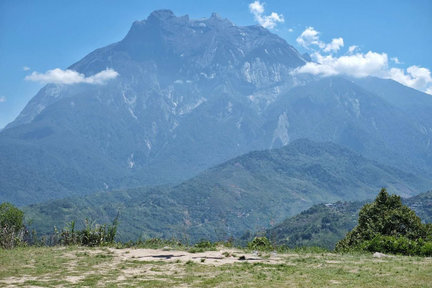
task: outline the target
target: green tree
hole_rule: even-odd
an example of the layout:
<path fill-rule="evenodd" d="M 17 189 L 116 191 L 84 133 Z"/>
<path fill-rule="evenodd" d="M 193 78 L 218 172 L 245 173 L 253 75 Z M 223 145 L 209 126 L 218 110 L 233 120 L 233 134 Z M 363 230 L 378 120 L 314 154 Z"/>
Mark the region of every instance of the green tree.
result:
<path fill-rule="evenodd" d="M 24 213 L 19 209 L 10 203 L 6 202 L 0 204 L 0 246 L 3 248 L 12 248 L 22 241 L 24 233 Z"/>
<path fill-rule="evenodd" d="M 369 250 L 386 250 L 378 252 L 395 252 L 405 254 L 403 249 L 411 251 L 409 254 L 415 254 L 414 249 L 420 249 L 423 244 L 430 239 L 431 230 L 429 225 L 422 224 L 420 219 L 413 210 L 402 204 L 400 197 L 396 195 L 389 195 L 384 187 L 382 188 L 374 202 L 363 206 L 359 214 L 358 225 L 346 235 L 346 237 L 337 243 L 336 250 L 364 249 Z"/>

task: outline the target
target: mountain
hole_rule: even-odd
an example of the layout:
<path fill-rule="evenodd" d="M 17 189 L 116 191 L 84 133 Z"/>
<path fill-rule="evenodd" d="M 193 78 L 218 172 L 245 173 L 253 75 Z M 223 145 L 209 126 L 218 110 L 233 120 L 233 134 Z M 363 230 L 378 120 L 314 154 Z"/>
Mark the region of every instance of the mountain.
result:
<path fill-rule="evenodd" d="M 62 227 L 74 219 L 79 224 L 87 217 L 100 223 L 110 222 L 120 211 L 120 220 L 119 233 L 122 240 L 136 239 L 143 237 L 187 238 L 193 242 L 202 238 L 214 240 L 226 239 L 230 236 L 239 237 L 248 231 L 255 231 L 267 228 L 318 203 L 329 201 L 371 199 L 381 187 L 388 187 L 389 191 L 408 196 L 413 195 L 431 186 L 431 181 L 412 174 L 368 160 L 358 154 L 332 143 L 317 143 L 302 138 L 278 149 L 251 152 L 212 168 L 178 185 L 170 187 L 141 188 L 100 193 L 84 197 L 76 197 L 31 205 L 25 208 L 26 217 L 41 234 L 52 232 L 53 226 Z"/>
<path fill-rule="evenodd" d="M 287 245 L 292 248 L 303 246 L 318 246 L 333 249 L 338 241 L 344 238 L 346 234 L 354 228 L 357 224 L 358 214 L 360 210 L 367 201 L 357 201 L 353 202 L 340 202 L 324 204 L 317 204 L 295 216 L 288 218 L 281 223 L 265 231 L 264 234 L 274 242 L 280 245 Z M 413 209 L 423 222 L 428 223 L 432 223 L 432 190 L 409 198 L 403 198 L 404 204 Z"/>
<path fill-rule="evenodd" d="M 428 223 L 432 223 L 432 191 L 428 191 L 406 199 L 403 199 L 403 203 L 408 206 L 415 211 L 417 215 L 421 218 L 423 222 Z"/>
<path fill-rule="evenodd" d="M 48 84 L 31 100 L 14 122 L 10 123 L 0 134 L 0 201 L 11 201 L 21 205 L 71 195 L 84 194 L 99 190 L 176 182 L 190 177 L 211 166 L 263 146 L 260 142 L 264 132 L 259 114 L 260 108 L 277 96 L 276 90 L 292 85 L 289 75 L 292 69 L 306 63 L 297 51 L 284 40 L 259 26 L 238 27 L 214 14 L 209 19 L 191 20 L 186 16 L 177 18 L 170 10 L 154 11 L 146 20 L 135 22 L 126 36 L 122 41 L 94 51 L 68 68 L 89 76 L 109 67 L 118 72 L 119 76 L 105 85 L 76 84 L 72 85 Z M 249 100 L 248 95 L 257 95 L 254 104 Z"/>
<path fill-rule="evenodd" d="M 284 40 L 260 26 L 239 27 L 215 14 L 209 18 L 190 20 L 188 16 L 177 17 L 170 10 L 159 10 L 150 14 L 146 20 L 134 22 L 129 32 L 121 41 L 96 50 L 69 67 L 89 77 L 107 68 L 117 71 L 119 76 L 103 85 L 81 84 L 68 85 L 50 84 L 42 88 L 16 119 L 0 132 L 0 201 L 10 201 L 18 205 L 26 205 L 64 197 L 84 195 L 99 191 L 154 185 L 177 184 L 211 167 L 250 151 L 282 147 L 296 139 L 305 138 L 320 142 L 334 142 L 384 164 L 394 166 L 401 170 L 431 177 L 432 158 L 431 135 L 432 123 L 427 108 L 430 102 L 425 94 L 400 85 L 374 80 L 374 84 L 337 77 L 320 78 L 295 74 L 295 69 L 309 61 L 307 55 L 303 56 Z M 415 99 L 417 104 L 409 111 L 401 104 Z"/>

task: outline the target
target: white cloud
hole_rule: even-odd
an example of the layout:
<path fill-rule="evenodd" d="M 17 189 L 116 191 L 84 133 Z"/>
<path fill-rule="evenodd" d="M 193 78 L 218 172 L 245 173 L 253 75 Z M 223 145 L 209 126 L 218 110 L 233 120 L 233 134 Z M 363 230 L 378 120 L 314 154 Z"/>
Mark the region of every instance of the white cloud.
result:
<path fill-rule="evenodd" d="M 344 74 L 356 77 L 376 76 L 380 76 L 387 68 L 388 59 L 387 54 L 383 53 L 382 54 L 369 51 L 368 53 L 364 54 L 359 53 L 352 55 L 346 55 L 339 57 L 335 57 L 331 55 L 322 55 L 318 53 L 311 54 L 315 62 L 309 62 L 300 68 L 296 69 L 296 73 L 307 73 L 316 75 L 327 76 L 342 74 Z"/>
<path fill-rule="evenodd" d="M 262 5 L 259 1 L 255 1 L 255 2 L 249 4 L 249 8 L 251 13 L 256 14 L 262 14 L 264 13 L 264 9 L 263 4 Z"/>
<path fill-rule="evenodd" d="M 333 53 L 338 52 L 340 48 L 344 46 L 344 43 L 343 38 L 339 37 L 340 38 L 334 38 L 330 43 L 326 43 L 320 40 L 319 37 L 319 32 L 317 31 L 312 27 L 307 27 L 302 33 L 296 40 L 298 44 L 302 46 L 307 49 L 311 49 L 315 46 L 327 53 Z"/>
<path fill-rule="evenodd" d="M 289 27 L 288 32 L 293 32 L 295 30 L 292 28 L 290 28 Z"/>
<path fill-rule="evenodd" d="M 25 77 L 25 81 L 26 80 L 44 83 L 63 84 L 67 85 L 80 83 L 95 84 L 103 84 L 107 81 L 115 78 L 119 75 L 114 69 L 108 68 L 94 75 L 87 77 L 83 74 L 73 70 L 64 70 L 57 68 L 56 69 L 50 70 L 44 73 L 33 72 L 32 74 Z"/>
<path fill-rule="evenodd" d="M 353 45 L 349 47 L 348 52 L 349 54 L 353 54 L 355 52 L 359 50 L 359 47 L 357 45 Z"/>
<path fill-rule="evenodd" d="M 396 64 L 401 64 L 401 63 L 398 58 L 399 57 L 392 57 L 391 60 Z"/>
<path fill-rule="evenodd" d="M 405 70 L 398 68 L 390 68 L 388 78 L 392 79 L 406 86 L 414 88 L 420 90 L 424 91 L 429 94 L 432 94 L 432 79 L 430 70 L 426 68 L 420 67 L 414 65 L 409 67 Z"/>
<path fill-rule="evenodd" d="M 254 15 L 255 20 L 262 26 L 265 28 L 273 29 L 277 24 L 278 23 L 283 23 L 284 21 L 283 15 L 275 12 L 273 12 L 269 15 L 263 15 L 265 10 L 264 9 L 264 3 L 262 4 L 258 1 L 256 1 L 249 4 L 249 8 L 250 12 Z"/>
<path fill-rule="evenodd" d="M 6 100 L 6 97 L 2 96 L 1 98 L 0 96 L 0 103 L 2 103 L 6 102 L 7 98 Z"/>
<path fill-rule="evenodd" d="M 339 37 L 341 38 L 334 38 L 331 43 L 325 45 L 324 52 L 337 52 L 340 48 L 344 46 L 344 43 L 343 38 Z"/>
<path fill-rule="evenodd" d="M 355 45 L 349 46 L 346 54 L 338 57 L 331 54 L 338 52 L 344 45 L 343 38 L 334 38 L 331 43 L 324 43 L 319 38 L 319 32 L 312 27 L 307 27 L 296 40 L 298 44 L 308 49 L 313 51 L 312 56 L 313 62 L 308 62 L 303 66 L 295 69 L 293 73 L 305 73 L 322 76 L 346 75 L 360 78 L 370 76 L 394 80 L 404 85 L 427 93 L 432 95 L 432 82 L 431 71 L 427 68 L 416 66 L 410 66 L 405 70 L 403 69 L 390 67 L 389 58 L 387 54 L 370 51 L 366 53 L 361 53 L 359 47 Z M 391 57 L 390 61 L 396 64 L 400 64 L 398 57 Z"/>
<path fill-rule="evenodd" d="M 324 48 L 322 43 L 319 39 L 319 35 L 318 37 L 319 32 L 317 31 L 312 27 L 309 27 L 304 30 L 300 36 L 296 39 L 297 43 L 305 48 L 309 48 L 311 45 L 315 45 L 321 48 Z"/>
<path fill-rule="evenodd" d="M 23 71 L 27 71 L 31 70 L 31 68 L 27 66 L 24 66 L 23 69 Z"/>

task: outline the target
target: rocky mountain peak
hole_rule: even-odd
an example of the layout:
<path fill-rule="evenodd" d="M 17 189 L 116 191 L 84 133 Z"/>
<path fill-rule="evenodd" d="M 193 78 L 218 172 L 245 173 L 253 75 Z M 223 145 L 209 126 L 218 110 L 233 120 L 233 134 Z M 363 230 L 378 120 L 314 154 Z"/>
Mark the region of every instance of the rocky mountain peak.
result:
<path fill-rule="evenodd" d="M 174 13 L 171 10 L 167 9 L 162 9 L 160 10 L 156 10 L 154 11 L 149 15 L 147 20 L 149 20 L 149 21 L 154 19 L 161 20 L 166 20 L 173 17 L 176 17 Z"/>

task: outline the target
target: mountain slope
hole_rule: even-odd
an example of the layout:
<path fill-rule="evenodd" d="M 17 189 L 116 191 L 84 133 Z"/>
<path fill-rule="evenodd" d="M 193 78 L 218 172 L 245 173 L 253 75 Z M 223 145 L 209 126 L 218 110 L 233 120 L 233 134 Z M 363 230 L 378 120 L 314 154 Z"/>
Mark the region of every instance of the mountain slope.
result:
<path fill-rule="evenodd" d="M 331 141 L 350 148 L 368 158 L 408 171 L 419 172 L 432 163 L 426 155 L 430 155 L 432 149 L 429 145 L 430 135 L 424 133 L 417 122 L 407 113 L 391 102 L 346 79 L 335 77 L 329 77 L 310 82 L 306 85 L 292 88 L 285 97 L 271 105 L 267 111 L 268 127 L 286 127 L 284 131 L 289 139 L 308 138 L 315 141 Z M 402 96 L 409 103 L 409 95 Z M 427 119 L 424 118 L 424 125 L 429 126 Z M 399 85 L 403 89 L 413 90 Z"/>
<path fill-rule="evenodd" d="M 144 188 L 100 193 L 81 198 L 77 197 L 28 206 L 25 210 L 28 218 L 36 229 L 43 233 L 51 231 L 53 226 L 61 227 L 71 220 L 77 220 L 80 224 L 86 216 L 99 222 L 107 222 L 113 219 L 119 210 L 121 215 L 119 229 L 122 240 L 136 239 L 140 236 L 147 237 L 187 237 L 193 241 L 203 238 L 215 240 L 225 239 L 230 236 L 239 237 L 247 231 L 255 231 L 264 229 L 317 203 L 328 201 L 370 199 L 383 186 L 396 193 L 409 196 L 432 186 L 431 182 L 415 175 L 368 160 L 357 154 L 331 143 L 317 143 L 307 140 L 297 140 L 283 148 L 249 153 L 233 159 L 206 171 L 193 178 L 173 187 Z"/>

